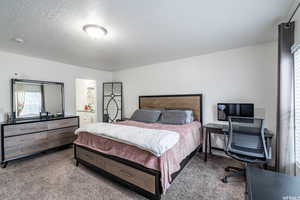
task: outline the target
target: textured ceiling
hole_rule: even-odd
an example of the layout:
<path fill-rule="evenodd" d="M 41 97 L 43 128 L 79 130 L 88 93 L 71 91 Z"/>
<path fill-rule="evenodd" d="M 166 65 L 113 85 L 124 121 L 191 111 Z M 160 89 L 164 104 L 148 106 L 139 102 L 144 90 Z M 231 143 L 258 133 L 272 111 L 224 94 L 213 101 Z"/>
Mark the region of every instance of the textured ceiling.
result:
<path fill-rule="evenodd" d="M 0 0 L 0 49 L 15 53 L 57 61 L 65 63 L 98 69 L 113 70 L 150 64 L 198 55 L 205 53 L 271 41 L 275 40 L 275 26 L 282 18 L 286 16 L 294 0 L 228 0 L 224 1 L 206 0 L 78 0 Z M 104 26 L 109 32 L 108 36 L 102 40 L 96 41 L 89 38 L 86 33 L 82 31 L 82 25 L 94 23 Z M 20 37 L 24 39 L 25 44 L 17 44 L 10 39 Z"/>

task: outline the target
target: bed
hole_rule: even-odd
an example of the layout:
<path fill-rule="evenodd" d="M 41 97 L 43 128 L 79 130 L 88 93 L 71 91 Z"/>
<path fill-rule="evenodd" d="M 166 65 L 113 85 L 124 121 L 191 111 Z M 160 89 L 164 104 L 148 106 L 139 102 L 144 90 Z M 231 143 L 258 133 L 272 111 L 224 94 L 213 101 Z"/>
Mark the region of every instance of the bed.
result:
<path fill-rule="evenodd" d="M 152 124 L 133 121 L 122 121 L 117 124 L 124 126 L 131 126 L 152 129 L 176 131 L 180 136 L 180 141 L 173 147 L 159 157 L 155 156 L 149 152 L 131 145 L 116 141 L 111 140 L 108 138 L 97 136 L 88 132 L 81 132 L 74 144 L 74 156 L 76 160 L 76 164 L 81 164 L 97 171 L 101 174 L 150 199 L 160 199 L 162 195 L 180 172 L 188 162 L 202 146 L 202 94 L 194 94 L 192 95 L 171 95 L 149 96 L 139 96 L 139 108 L 180 109 L 190 109 L 194 111 L 195 122 L 184 125 L 168 125 L 157 123 Z"/>

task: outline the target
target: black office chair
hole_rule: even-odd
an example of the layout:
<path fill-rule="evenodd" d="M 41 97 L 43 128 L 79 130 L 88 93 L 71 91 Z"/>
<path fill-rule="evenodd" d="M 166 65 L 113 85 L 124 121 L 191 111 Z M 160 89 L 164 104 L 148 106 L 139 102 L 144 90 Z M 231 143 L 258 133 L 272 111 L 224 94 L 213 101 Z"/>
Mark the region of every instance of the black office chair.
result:
<path fill-rule="evenodd" d="M 255 164 L 265 164 L 271 160 L 271 142 L 266 140 L 264 132 L 264 120 L 255 118 L 235 117 L 229 117 L 229 129 L 227 135 L 225 132 L 225 150 L 226 154 L 233 158 L 242 162 L 247 165 L 248 163 Z M 226 172 L 233 171 L 233 173 L 226 176 L 222 179 L 222 182 L 227 183 L 229 177 L 245 176 L 245 169 L 230 166 L 225 168 Z"/>

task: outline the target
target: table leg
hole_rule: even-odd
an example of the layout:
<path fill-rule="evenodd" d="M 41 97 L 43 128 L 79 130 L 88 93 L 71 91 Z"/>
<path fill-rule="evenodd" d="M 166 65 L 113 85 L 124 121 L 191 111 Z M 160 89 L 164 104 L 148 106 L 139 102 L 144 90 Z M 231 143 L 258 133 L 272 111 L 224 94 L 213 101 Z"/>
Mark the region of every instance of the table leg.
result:
<path fill-rule="evenodd" d="M 207 159 L 207 152 L 208 148 L 207 150 L 208 146 L 208 131 L 206 128 L 205 135 L 205 151 L 204 160 L 206 163 Z"/>
<path fill-rule="evenodd" d="M 212 150 L 211 137 L 211 132 L 209 132 L 209 153 L 212 154 Z"/>

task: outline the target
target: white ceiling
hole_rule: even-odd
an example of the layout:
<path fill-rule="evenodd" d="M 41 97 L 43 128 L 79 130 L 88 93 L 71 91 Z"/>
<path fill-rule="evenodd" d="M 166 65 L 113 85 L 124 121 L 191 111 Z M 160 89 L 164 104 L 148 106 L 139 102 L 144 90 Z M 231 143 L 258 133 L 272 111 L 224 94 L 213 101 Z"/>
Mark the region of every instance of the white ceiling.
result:
<path fill-rule="evenodd" d="M 130 67 L 134 67 L 188 57 L 210 52 L 272 41 L 276 38 L 276 24 L 288 14 L 294 0 L 178 0 L 50 0 L 46 1 L 40 0 L 0 0 L 0 49 L 11 52 L 35 57 L 44 58 L 70 64 L 105 70 L 116 70 Z M 86 33 L 82 31 L 82 25 L 95 23 L 105 27 L 109 33 L 105 39 L 96 41 L 88 37 Z M 11 38 L 22 37 L 26 42 L 22 45 L 12 42 Z"/>

